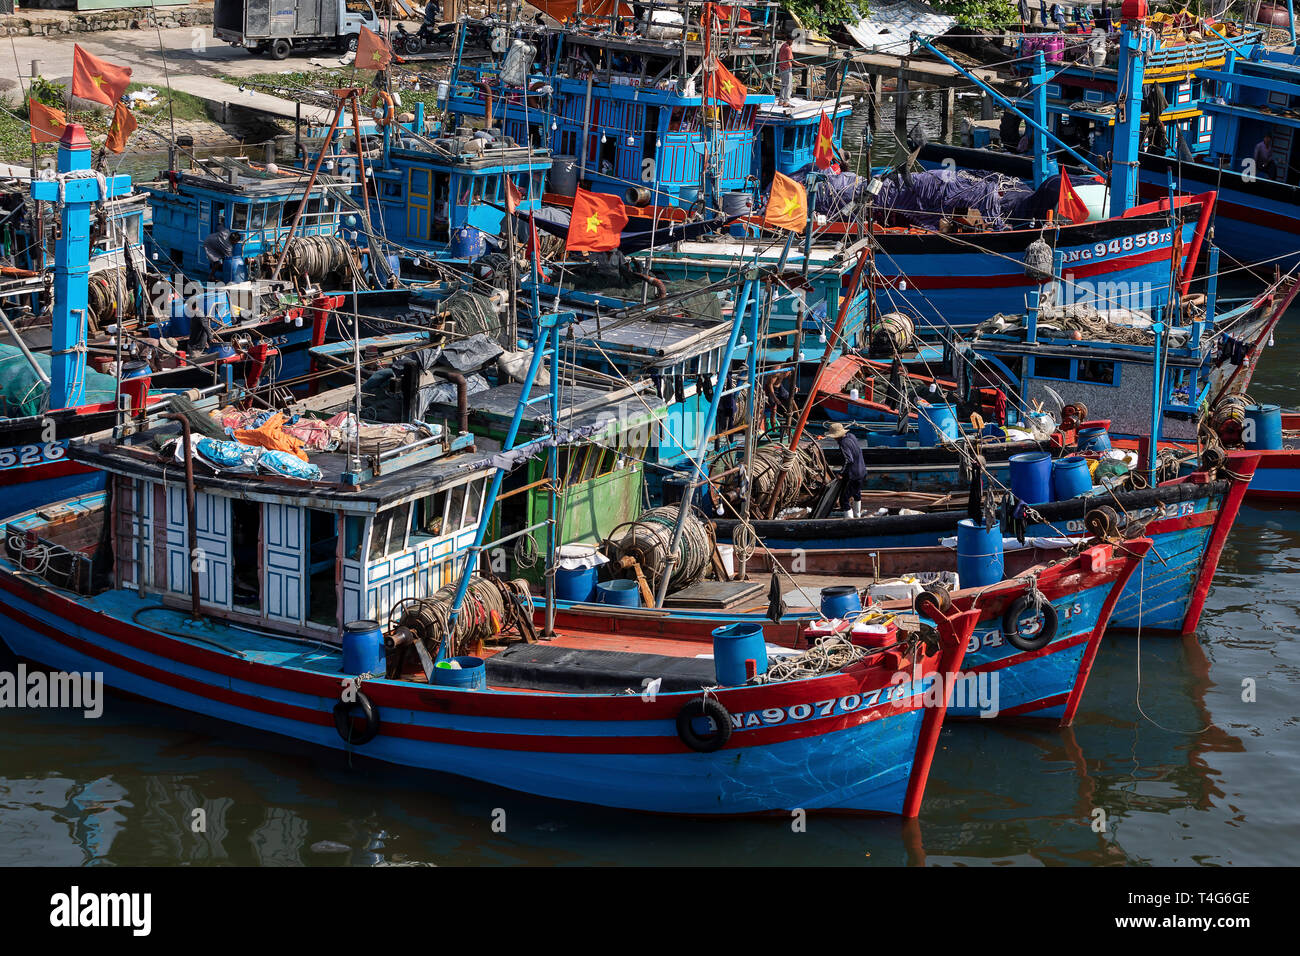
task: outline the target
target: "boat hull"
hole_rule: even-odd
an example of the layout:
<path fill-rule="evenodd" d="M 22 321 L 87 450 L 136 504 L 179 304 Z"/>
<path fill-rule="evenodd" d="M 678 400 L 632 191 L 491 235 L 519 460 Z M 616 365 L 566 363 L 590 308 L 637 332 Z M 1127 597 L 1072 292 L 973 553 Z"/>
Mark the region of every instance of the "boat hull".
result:
<path fill-rule="evenodd" d="M 808 681 L 719 689 L 714 696 L 730 713 L 733 730 L 729 745 L 711 754 L 688 750 L 676 732 L 676 714 L 699 693 L 673 693 L 645 699 L 637 695 L 568 695 L 459 690 L 385 679 L 362 679 L 359 685 L 380 713 L 380 733 L 355 753 L 398 766 L 444 772 L 535 795 L 626 809 L 685 814 L 742 814 L 817 809 L 916 815 L 945 708 L 925 705 L 930 684 L 958 667 L 976 615 L 959 615 L 946 650 L 922 659 L 916 676 L 890 682 L 894 671 L 862 665 Z M 201 645 L 206 631 L 173 611 L 172 634 L 133 623 L 139 609 L 150 606 L 124 591 L 83 599 L 18 577 L 8 561 L 0 570 L 0 615 L 6 641 L 16 655 L 57 671 L 101 673 L 107 687 L 167 706 L 334 750 L 349 749 L 337 732 L 333 713 L 343 682 L 332 652 L 298 653 L 296 658 L 328 658 L 314 667 L 299 667 L 266 650 L 238 654 Z"/>

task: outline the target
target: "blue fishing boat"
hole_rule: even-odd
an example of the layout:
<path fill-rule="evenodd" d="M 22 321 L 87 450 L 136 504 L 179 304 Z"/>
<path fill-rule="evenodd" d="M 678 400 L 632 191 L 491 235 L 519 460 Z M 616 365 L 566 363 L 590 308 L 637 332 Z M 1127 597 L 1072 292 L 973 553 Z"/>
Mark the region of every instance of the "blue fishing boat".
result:
<path fill-rule="evenodd" d="M 813 677 L 803 677 L 808 660 L 767 664 L 762 629 L 726 629 L 708 643 L 690 640 L 628 641 L 599 634 L 555 634 L 536 644 L 508 589 L 472 574 L 503 477 L 492 456 L 467 448 L 469 437 L 438 434 L 383 451 L 386 433 L 341 429 L 338 452 L 318 452 L 276 481 L 285 460 L 200 437 L 210 424 L 184 415 L 178 422 L 149 421 L 130 443 L 82 446 L 71 453 L 113 476 L 108 493 L 74 500 L 10 521 L 0 570 L 0 618 L 15 654 L 59 670 L 100 672 L 109 687 L 160 703 L 377 761 L 455 774 L 538 795 L 620 808 L 707 815 L 821 809 L 917 815 L 954 676 L 978 614 L 933 611 L 934 628 L 880 649 L 823 644 Z M 558 355 L 561 317 L 541 316 L 523 392 L 529 395 L 544 354 Z M 543 440 L 514 443 L 526 401 L 519 404 L 501 451 L 512 456 L 537 454 Z M 521 639 L 501 647 L 503 633 L 515 627 Z M 651 681 L 658 683 L 644 694 L 624 692 Z"/>

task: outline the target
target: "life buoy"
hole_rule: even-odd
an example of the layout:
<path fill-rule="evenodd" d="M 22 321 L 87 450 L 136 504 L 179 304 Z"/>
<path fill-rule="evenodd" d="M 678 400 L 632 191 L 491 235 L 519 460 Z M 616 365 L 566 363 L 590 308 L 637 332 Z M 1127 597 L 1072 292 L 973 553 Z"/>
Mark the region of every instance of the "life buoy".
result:
<path fill-rule="evenodd" d="M 364 692 L 358 690 L 354 701 L 349 702 L 341 700 L 334 706 L 333 712 L 336 729 L 342 739 L 351 745 L 363 745 L 371 741 L 378 734 L 380 727 L 380 720 L 377 709 L 373 703 Z M 358 738 L 353 738 L 352 707 L 360 705 L 366 724 L 365 732 Z"/>
<path fill-rule="evenodd" d="M 1020 617 L 1025 611 L 1033 606 L 1028 596 L 1023 596 L 1013 603 L 1004 616 L 1002 622 L 1003 633 L 1008 642 L 1021 651 L 1031 651 L 1040 649 L 1048 645 L 1056 635 L 1058 623 L 1058 615 L 1056 609 L 1044 599 L 1039 607 L 1042 617 L 1042 627 L 1038 634 L 1033 636 L 1024 636 L 1020 630 Z"/>
<path fill-rule="evenodd" d="M 701 697 L 688 702 L 677 715 L 676 724 L 679 737 L 686 746 L 695 751 L 703 753 L 710 753 L 718 750 L 725 746 L 729 740 L 732 730 L 731 716 L 725 707 L 715 699 Z M 695 731 L 692 722 L 701 717 L 708 717 L 712 719 L 716 729 L 709 734 L 700 734 Z"/>

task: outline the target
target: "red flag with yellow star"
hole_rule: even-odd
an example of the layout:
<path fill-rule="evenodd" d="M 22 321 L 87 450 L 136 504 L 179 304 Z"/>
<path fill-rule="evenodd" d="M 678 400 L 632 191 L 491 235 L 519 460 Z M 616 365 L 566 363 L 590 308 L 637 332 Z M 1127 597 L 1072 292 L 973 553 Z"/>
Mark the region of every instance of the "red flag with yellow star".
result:
<path fill-rule="evenodd" d="M 124 103 L 118 102 L 115 106 L 114 119 L 104 145 L 106 149 L 115 154 L 119 154 L 124 151 L 129 137 L 138 127 L 138 123 L 131 111 Z"/>
<path fill-rule="evenodd" d="M 392 53 L 386 40 L 363 26 L 361 26 L 354 61 L 354 66 L 359 69 L 374 70 L 378 71 L 386 69 L 392 60 Z"/>
<path fill-rule="evenodd" d="M 775 172 L 763 220 L 764 226 L 802 232 L 807 224 L 807 196 L 803 186 L 783 174 Z"/>
<path fill-rule="evenodd" d="M 1088 207 L 1073 188 L 1066 171 L 1062 166 L 1061 171 L 1057 211 L 1059 217 L 1076 224 L 1086 222 L 1089 217 Z"/>
<path fill-rule="evenodd" d="M 834 152 L 833 131 L 831 123 L 823 110 L 820 118 L 814 150 L 814 162 L 817 169 L 826 169 L 834 164 Z"/>
<path fill-rule="evenodd" d="M 705 99 L 711 98 L 722 100 L 735 109 L 743 109 L 748 89 L 718 61 L 706 72 L 703 84 L 703 95 Z"/>
<path fill-rule="evenodd" d="M 111 106 L 121 99 L 130 81 L 132 73 L 130 68 L 113 65 L 86 52 L 78 45 L 74 45 L 72 95 Z"/>
<path fill-rule="evenodd" d="M 627 225 L 628 217 L 620 199 L 612 195 L 590 193 L 578 187 L 575 195 L 569 229 L 566 240 L 566 251 L 573 252 L 578 251 L 601 252 L 609 251 L 619 248 L 621 230 Z"/>
<path fill-rule="evenodd" d="M 58 142 L 67 124 L 66 118 L 63 111 L 40 103 L 33 99 L 29 101 L 30 137 L 32 144 L 54 142 Z"/>

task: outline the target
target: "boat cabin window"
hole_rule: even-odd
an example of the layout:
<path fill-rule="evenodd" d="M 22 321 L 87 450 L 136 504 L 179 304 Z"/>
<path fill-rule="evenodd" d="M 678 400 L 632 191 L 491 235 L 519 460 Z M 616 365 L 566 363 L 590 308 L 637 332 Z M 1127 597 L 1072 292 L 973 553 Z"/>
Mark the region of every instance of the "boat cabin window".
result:
<path fill-rule="evenodd" d="M 344 519 L 344 556 L 351 560 L 361 560 L 361 545 L 364 534 L 365 520 L 362 516 L 348 515 Z"/>
<path fill-rule="evenodd" d="M 232 231 L 241 232 L 247 228 L 248 224 L 248 205 L 241 203 L 236 203 L 233 207 L 233 214 L 231 226 Z"/>
<path fill-rule="evenodd" d="M 266 221 L 266 207 L 261 203 L 252 205 L 249 209 L 249 214 L 248 225 L 251 230 L 258 230 L 264 228 Z"/>
<path fill-rule="evenodd" d="M 1117 385 L 1117 363 L 1113 361 L 1078 359 L 1077 381 L 1109 385 Z"/>
<path fill-rule="evenodd" d="M 1055 357 L 1040 357 L 1034 358 L 1034 377 L 1041 378 L 1063 380 L 1067 381 L 1071 379 L 1071 360 L 1067 358 Z"/>
<path fill-rule="evenodd" d="M 282 205 L 281 221 L 281 225 L 288 227 L 292 226 L 294 219 L 302 205 L 302 201 L 287 201 Z"/>
<path fill-rule="evenodd" d="M 261 561 L 262 547 L 261 534 L 262 506 L 260 502 L 231 498 L 230 503 L 231 515 L 232 601 L 233 607 L 260 613 L 262 588 L 261 579 Z"/>
<path fill-rule="evenodd" d="M 331 625 L 337 621 L 337 590 L 335 570 L 338 539 L 338 523 L 333 512 L 308 508 L 306 512 L 306 529 L 308 563 L 307 619 L 312 622 Z"/>
<path fill-rule="evenodd" d="M 378 513 L 374 518 L 368 559 L 375 561 L 400 551 L 405 547 L 408 528 L 410 507 L 409 503 Z"/>
<path fill-rule="evenodd" d="M 448 493 L 444 491 L 422 498 L 413 504 L 411 534 L 414 537 L 437 537 L 444 533 Z"/>

